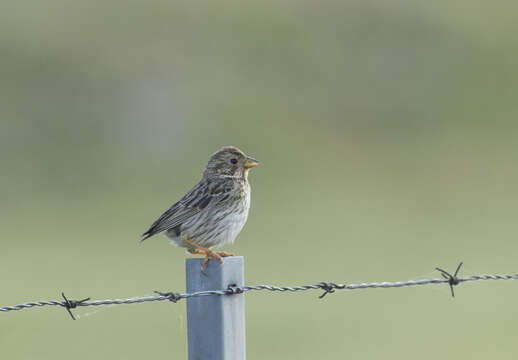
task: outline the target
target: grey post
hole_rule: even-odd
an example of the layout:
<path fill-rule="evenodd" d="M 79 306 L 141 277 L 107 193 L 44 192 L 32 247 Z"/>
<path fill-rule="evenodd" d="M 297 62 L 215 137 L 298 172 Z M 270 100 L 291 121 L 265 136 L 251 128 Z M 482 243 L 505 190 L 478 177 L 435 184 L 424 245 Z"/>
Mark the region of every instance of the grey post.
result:
<path fill-rule="evenodd" d="M 245 329 L 245 301 L 244 294 L 234 294 L 232 295 L 217 295 L 193 297 L 187 299 L 188 354 L 188 360 L 246 360 Z M 209 290 L 218 290 L 227 289 L 229 285 L 244 286 L 244 260 L 242 256 L 223 258 L 223 264 L 219 264 L 218 260 L 211 259 L 202 273 L 201 268 L 202 259 L 186 258 L 186 293 Z"/>

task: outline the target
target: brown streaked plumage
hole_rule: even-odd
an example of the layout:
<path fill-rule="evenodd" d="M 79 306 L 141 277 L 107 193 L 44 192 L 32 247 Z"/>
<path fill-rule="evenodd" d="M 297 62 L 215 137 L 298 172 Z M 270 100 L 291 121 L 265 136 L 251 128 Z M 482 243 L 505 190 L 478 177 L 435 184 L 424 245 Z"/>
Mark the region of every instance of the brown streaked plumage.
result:
<path fill-rule="evenodd" d="M 160 216 L 143 235 L 142 241 L 158 233 L 164 233 L 175 246 L 186 247 L 189 252 L 195 254 L 202 254 L 206 256 L 202 264 L 203 268 L 209 258 L 218 258 L 222 262 L 221 256 L 230 256 L 234 255 L 226 252 L 216 252 L 209 250 L 216 246 L 233 242 L 243 227 L 247 219 L 250 206 L 250 186 L 248 180 L 248 173 L 251 168 L 259 164 L 257 160 L 249 157 L 236 147 L 228 146 L 221 149 L 211 156 L 207 164 L 201 180 L 183 197 Z"/>

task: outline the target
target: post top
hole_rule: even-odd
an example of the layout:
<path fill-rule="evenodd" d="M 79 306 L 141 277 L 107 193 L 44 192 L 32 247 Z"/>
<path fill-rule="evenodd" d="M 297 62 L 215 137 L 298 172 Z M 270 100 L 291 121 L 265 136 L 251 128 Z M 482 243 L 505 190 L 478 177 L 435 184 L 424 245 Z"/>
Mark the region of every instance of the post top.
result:
<path fill-rule="evenodd" d="M 223 260 L 223 264 L 219 264 L 219 261 L 216 259 L 211 259 L 207 262 L 206 266 L 207 268 L 212 267 L 217 265 L 220 266 L 227 264 L 243 264 L 244 262 L 244 257 L 242 256 L 231 256 L 227 257 L 223 257 L 222 260 Z M 203 258 L 186 258 L 186 264 L 190 265 L 193 264 L 198 264 L 201 268 L 201 264 L 203 260 Z"/>

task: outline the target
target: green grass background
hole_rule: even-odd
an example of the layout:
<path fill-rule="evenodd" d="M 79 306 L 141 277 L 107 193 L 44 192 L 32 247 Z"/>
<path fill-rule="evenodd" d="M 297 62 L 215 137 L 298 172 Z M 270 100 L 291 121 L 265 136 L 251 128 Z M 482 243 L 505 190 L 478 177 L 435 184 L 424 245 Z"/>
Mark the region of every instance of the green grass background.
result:
<path fill-rule="evenodd" d="M 62 290 L 72 298 L 90 297 L 97 299 L 146 295 L 157 289 L 184 291 L 184 253 L 159 236 L 139 245 L 139 236 L 154 219 L 198 181 L 208 156 L 223 145 L 236 145 L 263 163 L 251 172 L 252 206 L 247 226 L 229 250 L 246 257 L 246 283 L 290 285 L 327 281 L 350 282 L 405 280 L 437 276 L 434 266 L 453 270 L 461 259 L 466 263 L 463 274 L 518 272 L 517 250 L 518 70 L 517 3 L 509 1 L 237 1 L 79 1 L 8 1 L 0 4 L 0 221 L 2 232 L 0 256 L 0 305 L 11 305 L 31 300 L 57 299 Z M 317 291 L 294 294 L 251 293 L 246 295 L 248 359 L 488 359 L 515 359 L 516 349 L 518 284 L 511 282 L 480 282 L 460 285 L 453 300 L 447 286 L 338 292 L 319 301 Z M 62 308 L 33 309 L 0 314 L 0 354 L 2 359 L 97 359 L 187 358 L 185 303 L 162 303 L 75 309 L 80 320 L 73 322 Z"/>

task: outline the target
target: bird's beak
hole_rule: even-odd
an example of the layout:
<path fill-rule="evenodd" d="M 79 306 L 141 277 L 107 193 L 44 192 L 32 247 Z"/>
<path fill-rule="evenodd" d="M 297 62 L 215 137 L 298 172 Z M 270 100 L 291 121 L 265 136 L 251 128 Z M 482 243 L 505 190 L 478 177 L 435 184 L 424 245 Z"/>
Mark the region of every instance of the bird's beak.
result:
<path fill-rule="evenodd" d="M 258 165 L 259 165 L 259 161 L 248 156 L 244 163 L 244 167 L 247 169 L 253 168 L 254 167 Z"/>

